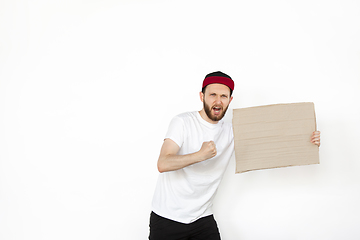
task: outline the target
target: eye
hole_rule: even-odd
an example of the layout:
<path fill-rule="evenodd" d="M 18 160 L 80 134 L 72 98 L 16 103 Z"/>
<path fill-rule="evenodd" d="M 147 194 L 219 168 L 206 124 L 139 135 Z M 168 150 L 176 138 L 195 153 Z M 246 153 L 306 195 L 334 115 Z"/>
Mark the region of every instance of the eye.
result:
<path fill-rule="evenodd" d="M 210 94 L 210 96 L 217 96 L 215 95 L 217 94 L 214 93 Z"/>
<path fill-rule="evenodd" d="M 223 98 L 227 98 L 229 96 L 225 95 L 220 96 Z"/>

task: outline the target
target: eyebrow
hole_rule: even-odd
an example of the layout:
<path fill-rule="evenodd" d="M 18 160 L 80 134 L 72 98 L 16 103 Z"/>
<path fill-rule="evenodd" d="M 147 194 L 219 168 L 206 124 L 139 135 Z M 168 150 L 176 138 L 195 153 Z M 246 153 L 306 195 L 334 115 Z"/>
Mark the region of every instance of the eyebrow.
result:
<path fill-rule="evenodd" d="M 230 94 L 221 93 L 223 94 L 218 94 L 215 92 L 210 92 L 209 95 L 213 95 L 213 94 L 217 95 L 224 96 L 228 97 L 229 95 Z"/>

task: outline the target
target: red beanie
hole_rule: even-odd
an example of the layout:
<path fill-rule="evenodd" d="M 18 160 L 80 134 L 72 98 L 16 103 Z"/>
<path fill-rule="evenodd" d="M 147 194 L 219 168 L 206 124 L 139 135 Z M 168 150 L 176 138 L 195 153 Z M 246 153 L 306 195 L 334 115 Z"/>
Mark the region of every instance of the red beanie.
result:
<path fill-rule="evenodd" d="M 234 81 L 232 80 L 230 76 L 219 71 L 215 72 L 214 72 L 207 75 L 206 76 L 203 82 L 202 88 L 203 88 L 210 84 L 216 83 L 223 84 L 229 87 L 233 92 L 234 88 Z"/>

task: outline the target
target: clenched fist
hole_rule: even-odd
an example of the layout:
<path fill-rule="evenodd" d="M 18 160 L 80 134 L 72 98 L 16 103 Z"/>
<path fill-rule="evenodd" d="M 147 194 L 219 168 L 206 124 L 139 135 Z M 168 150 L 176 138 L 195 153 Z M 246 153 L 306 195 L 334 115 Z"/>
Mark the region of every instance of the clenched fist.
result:
<path fill-rule="evenodd" d="M 215 143 L 212 141 L 208 141 L 210 142 L 203 142 L 201 149 L 199 151 L 200 156 L 201 160 L 205 160 L 213 157 L 217 155 L 216 147 Z"/>

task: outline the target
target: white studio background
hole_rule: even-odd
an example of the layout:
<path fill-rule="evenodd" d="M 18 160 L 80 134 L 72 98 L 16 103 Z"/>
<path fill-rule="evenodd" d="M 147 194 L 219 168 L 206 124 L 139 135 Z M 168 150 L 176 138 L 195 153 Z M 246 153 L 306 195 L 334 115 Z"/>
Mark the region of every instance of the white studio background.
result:
<path fill-rule="evenodd" d="M 214 204 L 214 210 L 223 240 L 315 240 L 360 239 L 360 174 L 359 126 L 360 118 L 360 2 L 347 0 L 330 1 L 322 0 L 288 1 L 163 1 L 67 0 L 59 1 L 37 0 L 0 0 L 0 240 L 121 239 L 147 239 L 151 200 L 158 174 L 155 164 L 171 117 L 185 111 L 200 110 L 202 106 L 198 96 L 203 78 L 207 73 L 220 70 L 232 76 L 236 83 L 231 108 L 236 108 L 270 104 L 311 101 L 315 103 L 318 129 L 322 132 L 322 145 L 320 149 L 320 165 L 315 165 L 256 171 L 234 175 L 236 161 L 232 158 Z M 232 120 L 230 110 L 225 120 Z"/>

